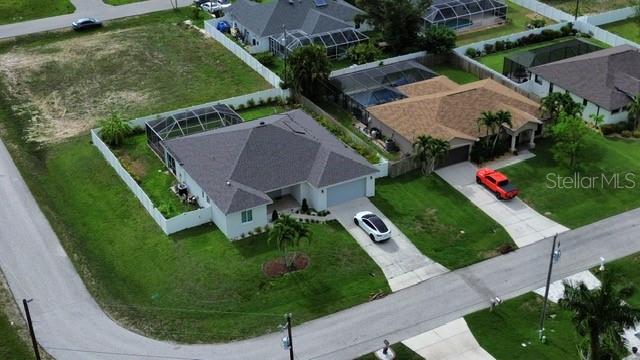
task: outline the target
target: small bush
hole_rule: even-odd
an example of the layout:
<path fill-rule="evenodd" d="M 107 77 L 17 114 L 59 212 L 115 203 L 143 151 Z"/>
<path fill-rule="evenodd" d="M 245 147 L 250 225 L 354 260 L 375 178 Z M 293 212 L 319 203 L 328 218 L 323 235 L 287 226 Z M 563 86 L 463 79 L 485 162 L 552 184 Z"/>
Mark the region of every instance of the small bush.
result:
<path fill-rule="evenodd" d="M 546 25 L 546 21 L 545 20 L 541 18 L 536 18 L 538 19 L 533 19 L 529 24 L 531 27 L 536 28 L 540 28 L 545 26 Z"/>
<path fill-rule="evenodd" d="M 505 42 L 501 40 L 495 42 L 495 51 L 498 52 L 503 51 L 505 48 Z"/>
<path fill-rule="evenodd" d="M 476 49 L 474 48 L 468 48 L 465 53 L 466 55 L 467 56 L 471 58 L 476 58 L 478 55 L 478 53 Z"/>
<path fill-rule="evenodd" d="M 247 102 L 247 107 L 250 108 L 255 106 L 256 104 L 255 100 L 253 99 L 249 99 Z"/>
<path fill-rule="evenodd" d="M 629 130 L 623 130 L 621 133 L 622 136 L 626 138 L 628 138 L 632 136 L 632 132 Z"/>
<path fill-rule="evenodd" d="M 640 138 L 640 130 L 635 130 L 634 132 L 633 130 L 632 136 L 635 138 Z"/>
<path fill-rule="evenodd" d="M 604 124 L 600 126 L 600 129 L 603 135 L 611 135 L 617 133 L 617 128 L 615 124 Z"/>
<path fill-rule="evenodd" d="M 490 54 L 495 52 L 495 48 L 493 44 L 489 44 L 489 43 L 484 45 L 484 50 L 486 54 Z"/>
<path fill-rule="evenodd" d="M 173 203 L 167 202 L 165 202 L 160 204 L 157 208 L 164 217 L 167 218 L 176 211 L 176 209 Z"/>
<path fill-rule="evenodd" d="M 276 59 L 274 55 L 269 52 L 265 52 L 263 53 L 255 54 L 255 59 L 263 65 L 267 67 L 272 67 L 275 63 Z"/>

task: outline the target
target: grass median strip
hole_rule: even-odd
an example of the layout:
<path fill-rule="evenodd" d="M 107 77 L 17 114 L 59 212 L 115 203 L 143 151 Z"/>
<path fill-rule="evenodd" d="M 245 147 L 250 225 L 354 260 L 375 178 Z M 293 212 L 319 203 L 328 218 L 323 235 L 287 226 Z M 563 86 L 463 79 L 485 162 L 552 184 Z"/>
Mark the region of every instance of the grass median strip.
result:
<path fill-rule="evenodd" d="M 0 25 L 13 23 L 61 15 L 73 13 L 76 9 L 69 0 L 49 0 L 45 1 L 37 0 L 2 0 L 0 3 Z"/>

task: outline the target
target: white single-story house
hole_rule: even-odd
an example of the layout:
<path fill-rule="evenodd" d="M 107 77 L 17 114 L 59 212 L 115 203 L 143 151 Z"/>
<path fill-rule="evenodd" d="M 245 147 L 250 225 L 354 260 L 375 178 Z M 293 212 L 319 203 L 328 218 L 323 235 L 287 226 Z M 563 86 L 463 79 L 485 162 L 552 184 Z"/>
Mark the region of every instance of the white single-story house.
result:
<path fill-rule="evenodd" d="M 634 97 L 640 94 L 640 50 L 632 46 L 622 45 L 534 67 L 530 69 L 531 79 L 524 85 L 527 90 L 542 98 L 553 92 L 568 92 L 574 100 L 584 106 L 583 119 L 590 120 L 590 114 L 603 115 L 606 124 L 629 120 L 627 108 Z"/>
<path fill-rule="evenodd" d="M 379 171 L 353 150 L 344 144 L 302 110 L 294 110 L 288 112 L 200 133 L 166 140 L 162 142 L 167 166 L 181 183 L 186 185 L 189 193 L 197 197 L 197 201 L 201 207 L 212 207 L 211 219 L 227 237 L 233 239 L 268 224 L 274 207 L 282 198 L 293 199 L 300 205 L 306 198 L 309 207 L 321 211 L 353 199 L 373 196 L 375 192 L 375 176 Z"/>
<path fill-rule="evenodd" d="M 343 0 L 274 0 L 263 3 L 247 0 L 237 0 L 226 12 L 224 19 L 229 22 L 231 26 L 237 30 L 244 43 L 250 46 L 248 50 L 252 53 L 264 52 L 270 50 L 270 36 L 280 36 L 285 31 L 296 31 L 309 35 L 331 32 L 355 27 L 354 17 L 359 14 L 364 14 L 361 10 Z"/>

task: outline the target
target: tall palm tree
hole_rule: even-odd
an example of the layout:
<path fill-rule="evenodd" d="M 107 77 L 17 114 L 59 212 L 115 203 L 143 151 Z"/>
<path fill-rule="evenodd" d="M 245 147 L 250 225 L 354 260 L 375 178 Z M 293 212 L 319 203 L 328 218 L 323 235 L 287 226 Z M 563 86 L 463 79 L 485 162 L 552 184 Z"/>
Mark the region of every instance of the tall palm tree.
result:
<path fill-rule="evenodd" d="M 294 259 L 289 256 L 289 252 L 298 247 L 302 239 L 310 240 L 310 232 L 306 225 L 288 215 L 282 215 L 275 222 L 268 235 L 268 242 L 271 243 L 275 242 L 280 251 L 282 251 L 285 265 L 288 269 L 292 269 Z"/>
<path fill-rule="evenodd" d="M 105 119 L 104 119 L 99 122 L 101 138 L 108 144 L 113 146 L 117 146 L 121 144 L 126 136 L 130 134 L 132 130 L 129 124 L 122 117 L 122 116 L 116 113 L 114 113 Z"/>
<path fill-rule="evenodd" d="M 640 121 L 640 95 L 633 97 L 633 100 L 629 106 L 629 117 L 630 117 L 633 124 L 633 129 L 637 129 Z"/>
<path fill-rule="evenodd" d="M 442 158 L 448 151 L 450 146 L 449 142 L 441 139 L 438 139 L 428 135 L 420 135 L 414 143 L 413 145 L 415 153 L 416 159 L 420 164 L 423 174 L 427 175 L 433 171 L 438 160 Z"/>
<path fill-rule="evenodd" d="M 564 298 L 559 301 L 560 306 L 573 312 L 573 322 L 580 336 L 587 336 L 588 349 L 581 349 L 583 358 L 593 360 L 616 359 L 623 358 L 625 353 L 623 333 L 624 329 L 633 326 L 640 321 L 640 310 L 632 307 L 623 301 L 633 294 L 633 288 L 619 286 L 612 271 L 604 272 L 600 288 L 592 290 L 588 289 L 585 284 L 581 282 L 575 285 L 564 282 Z"/>
<path fill-rule="evenodd" d="M 478 130 L 481 131 L 481 128 L 484 127 L 486 131 L 485 140 L 486 144 L 489 144 L 490 140 L 490 135 L 496 132 L 496 114 L 491 111 L 483 111 L 480 116 L 477 120 Z"/>
<path fill-rule="evenodd" d="M 494 114 L 495 127 L 499 130 L 495 134 L 491 153 L 494 154 L 496 145 L 501 133 L 503 130 L 503 126 L 507 126 L 511 128 L 513 125 L 512 120 L 512 116 L 510 112 L 502 110 L 499 111 Z"/>

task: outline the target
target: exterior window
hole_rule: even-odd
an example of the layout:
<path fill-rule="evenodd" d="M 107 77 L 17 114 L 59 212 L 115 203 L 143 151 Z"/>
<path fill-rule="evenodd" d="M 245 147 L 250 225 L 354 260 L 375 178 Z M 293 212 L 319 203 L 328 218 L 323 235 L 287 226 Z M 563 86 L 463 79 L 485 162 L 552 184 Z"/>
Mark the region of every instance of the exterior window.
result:
<path fill-rule="evenodd" d="M 619 113 L 621 109 L 619 108 L 617 109 L 615 109 L 611 111 L 611 114 L 615 114 Z"/>
<path fill-rule="evenodd" d="M 540 76 L 536 74 L 535 77 L 534 81 L 536 82 L 534 83 L 538 83 L 536 84 L 542 85 L 542 81 L 540 77 L 538 77 Z"/>
<path fill-rule="evenodd" d="M 241 212 L 241 219 L 242 223 L 247 223 L 252 221 L 253 220 L 252 215 L 252 210 L 246 210 Z"/>
<path fill-rule="evenodd" d="M 583 103 L 582 101 L 583 106 L 585 106 L 586 107 L 588 103 L 587 99 L 583 99 Z"/>

